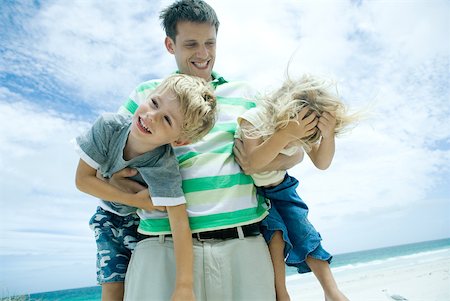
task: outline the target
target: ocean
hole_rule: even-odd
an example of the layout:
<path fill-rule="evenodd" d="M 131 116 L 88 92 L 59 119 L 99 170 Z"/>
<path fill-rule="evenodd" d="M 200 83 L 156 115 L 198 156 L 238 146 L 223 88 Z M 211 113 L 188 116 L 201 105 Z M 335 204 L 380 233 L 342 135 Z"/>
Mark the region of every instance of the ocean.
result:
<path fill-rule="evenodd" d="M 450 238 L 438 240 L 389 247 L 362 251 L 335 255 L 331 266 L 332 269 L 341 270 L 349 269 L 363 265 L 374 265 L 386 262 L 394 258 L 413 259 L 414 255 L 419 255 L 425 253 L 435 254 L 441 251 L 450 249 Z M 56 291 L 32 294 L 27 296 L 21 296 L 2 298 L 1 301 L 78 301 L 101 301 L 101 289 L 98 285 L 94 287 L 89 287 Z M 286 272 L 287 276 L 297 274 L 296 269 L 288 267 Z"/>

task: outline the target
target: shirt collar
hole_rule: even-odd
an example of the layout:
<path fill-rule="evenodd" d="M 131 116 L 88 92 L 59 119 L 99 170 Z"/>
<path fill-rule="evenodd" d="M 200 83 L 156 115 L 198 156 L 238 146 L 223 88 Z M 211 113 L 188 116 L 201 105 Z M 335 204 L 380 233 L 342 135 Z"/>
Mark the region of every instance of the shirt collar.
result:
<path fill-rule="evenodd" d="M 216 72 L 214 71 L 212 71 L 211 76 L 212 76 L 212 80 L 211 83 L 214 88 L 216 88 L 221 85 L 228 82 L 227 80 L 226 80 L 220 75 Z M 176 73 L 180 73 L 177 69 Z"/>

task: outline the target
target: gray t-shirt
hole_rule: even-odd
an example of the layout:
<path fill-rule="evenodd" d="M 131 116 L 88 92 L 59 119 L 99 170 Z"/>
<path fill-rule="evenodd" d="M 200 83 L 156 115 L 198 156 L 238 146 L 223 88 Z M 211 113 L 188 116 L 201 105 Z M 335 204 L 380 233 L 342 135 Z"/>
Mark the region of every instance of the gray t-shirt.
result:
<path fill-rule="evenodd" d="M 127 161 L 123 159 L 123 153 L 130 129 L 132 117 L 118 114 L 107 113 L 100 116 L 90 129 L 85 133 L 76 138 L 77 150 L 82 160 L 95 169 L 99 170 L 105 178 L 109 178 L 118 171 L 126 167 L 137 168 L 138 174 L 131 179 L 148 186 L 150 195 L 155 206 L 174 206 L 186 203 L 182 189 L 182 182 L 177 160 L 171 146 L 167 144 Z M 114 213 L 123 216 L 136 212 L 136 208 L 113 202 L 101 200 L 100 206 L 106 210 Z"/>

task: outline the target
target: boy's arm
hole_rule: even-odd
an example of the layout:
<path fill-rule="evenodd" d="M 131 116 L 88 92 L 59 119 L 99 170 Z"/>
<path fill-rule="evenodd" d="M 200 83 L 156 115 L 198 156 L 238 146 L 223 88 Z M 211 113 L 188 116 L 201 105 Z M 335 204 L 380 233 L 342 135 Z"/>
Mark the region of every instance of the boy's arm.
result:
<path fill-rule="evenodd" d="M 336 120 L 334 115 L 325 111 L 320 118 L 317 126 L 321 132 L 321 139 L 319 144 L 313 146 L 313 147 L 309 153 L 308 151 L 308 155 L 315 166 L 319 169 L 323 170 L 327 169 L 330 165 L 333 159 L 335 151 L 335 135 L 334 133 L 336 124 Z"/>
<path fill-rule="evenodd" d="M 186 204 L 175 206 L 168 206 L 167 209 L 173 239 L 176 264 L 176 278 L 175 289 L 172 296 L 172 301 L 176 301 L 195 300 L 193 288 L 193 251 L 192 236 L 189 224 L 188 217 L 186 210 Z"/>
<path fill-rule="evenodd" d="M 147 189 L 137 193 L 127 193 L 99 179 L 96 175 L 97 171 L 81 159 L 80 158 L 76 173 L 76 186 L 81 191 L 107 201 L 113 201 L 130 206 L 144 209 L 149 211 L 157 209 L 164 210 L 164 207 L 157 207 L 153 206 L 152 202 Z"/>

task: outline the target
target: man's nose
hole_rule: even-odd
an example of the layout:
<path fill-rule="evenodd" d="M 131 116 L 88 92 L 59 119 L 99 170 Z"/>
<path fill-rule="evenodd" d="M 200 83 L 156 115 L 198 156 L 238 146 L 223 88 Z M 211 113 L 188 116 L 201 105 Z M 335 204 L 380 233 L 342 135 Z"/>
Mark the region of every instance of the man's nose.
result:
<path fill-rule="evenodd" d="M 208 56 L 208 50 L 206 46 L 204 45 L 200 45 L 198 49 L 196 54 L 197 54 L 198 59 L 199 58 L 206 59 Z"/>

